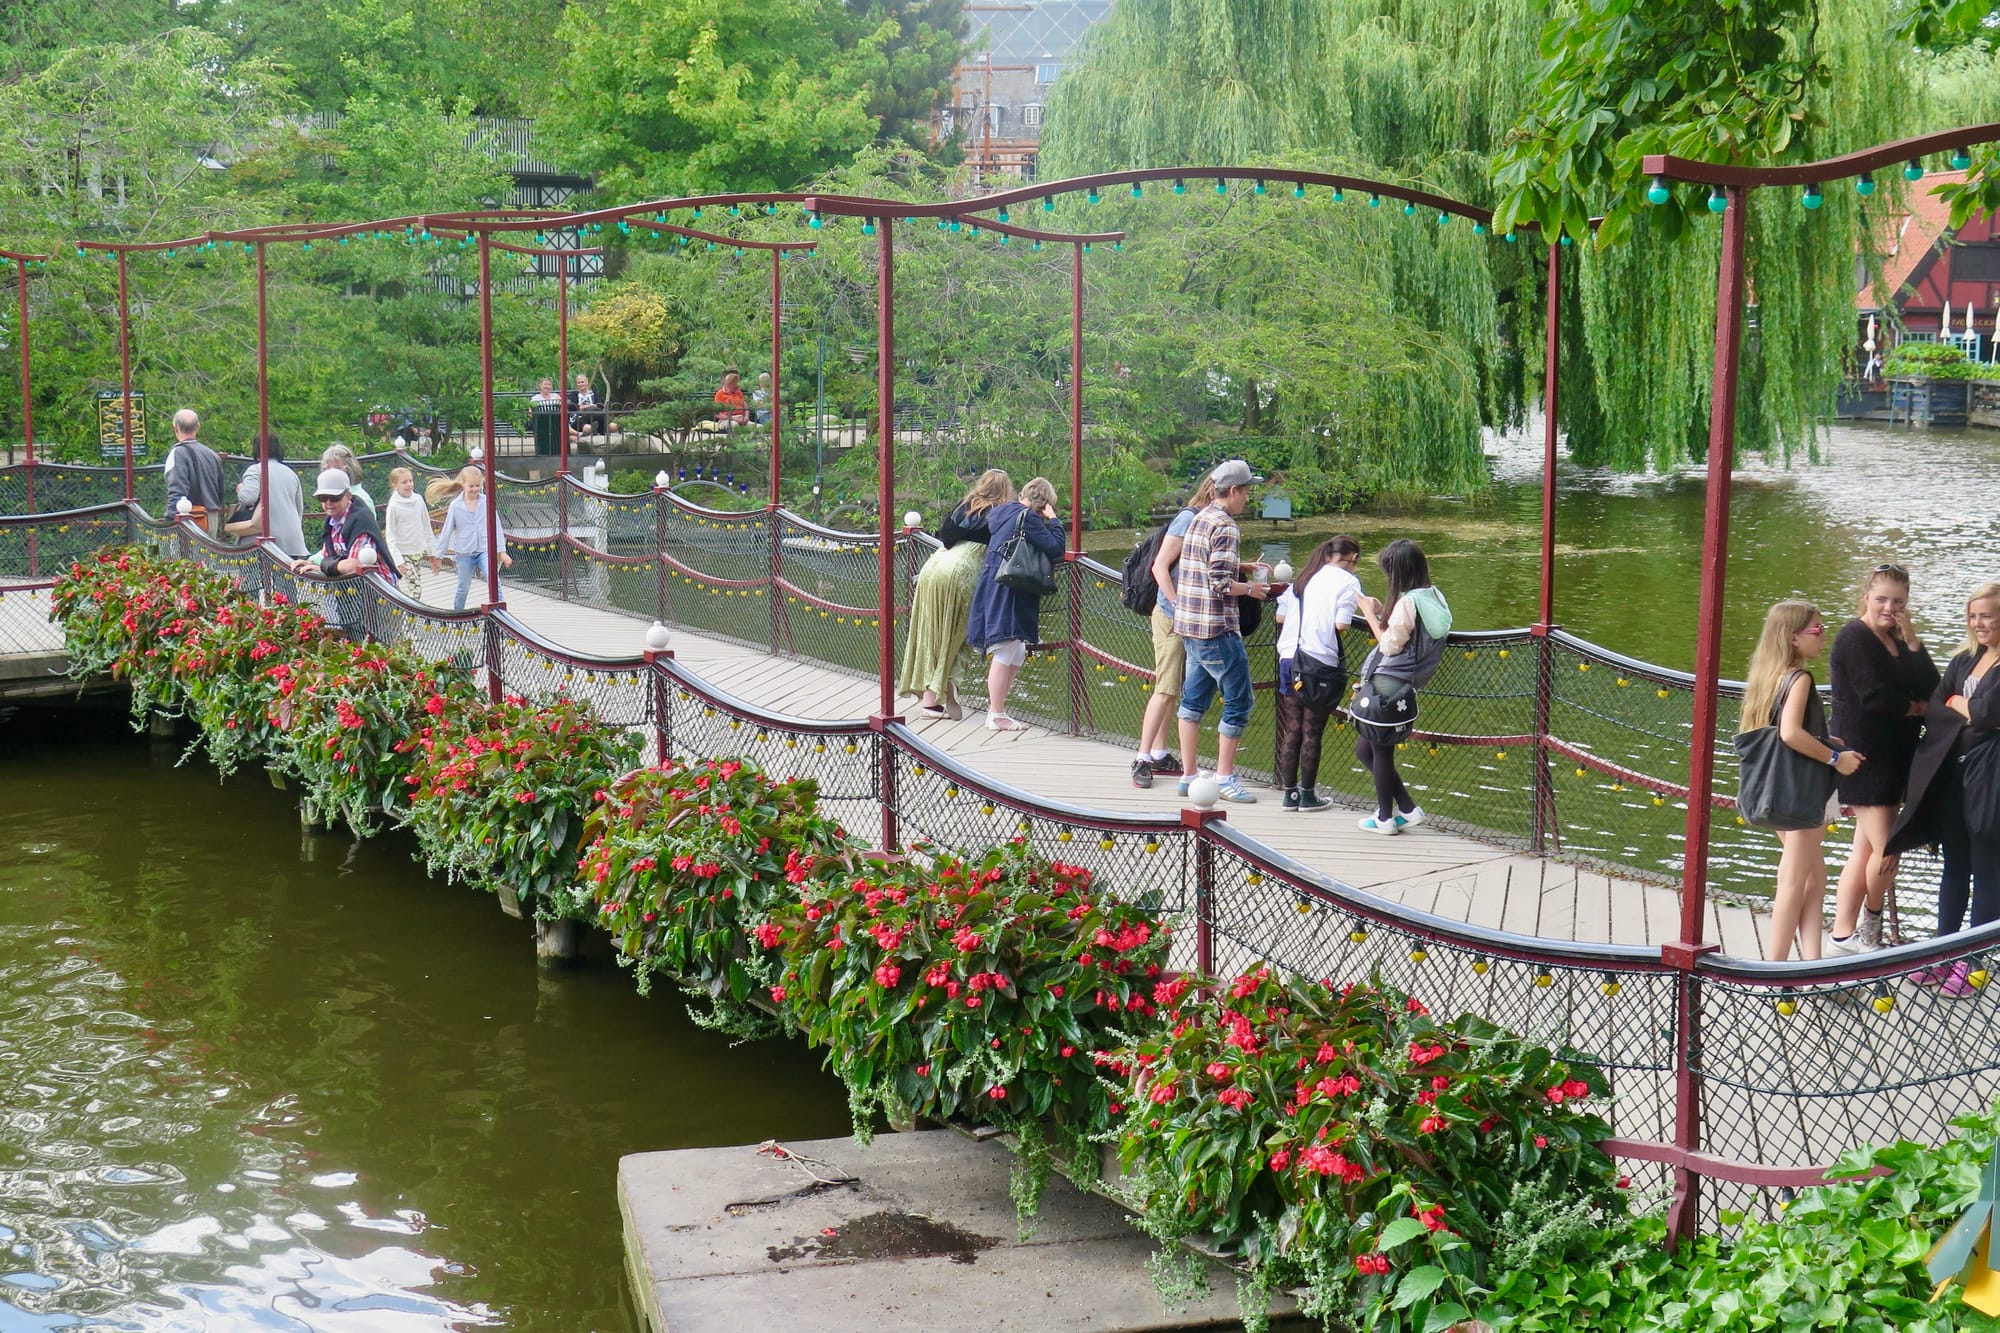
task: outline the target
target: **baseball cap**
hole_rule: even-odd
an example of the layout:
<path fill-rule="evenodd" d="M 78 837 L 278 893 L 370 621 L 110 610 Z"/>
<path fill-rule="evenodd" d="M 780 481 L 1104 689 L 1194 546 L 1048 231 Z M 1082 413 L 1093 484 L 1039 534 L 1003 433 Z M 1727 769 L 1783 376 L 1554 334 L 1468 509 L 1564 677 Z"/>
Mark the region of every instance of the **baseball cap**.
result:
<path fill-rule="evenodd" d="M 339 469 L 326 469 L 319 473 L 315 488 L 315 498 L 333 498 L 347 494 L 351 489 L 351 482 L 346 472 Z"/>
<path fill-rule="evenodd" d="M 1211 480 L 1217 491 L 1263 482 L 1263 478 L 1253 473 L 1246 461 L 1239 459 L 1232 459 L 1219 464 L 1211 474 Z"/>

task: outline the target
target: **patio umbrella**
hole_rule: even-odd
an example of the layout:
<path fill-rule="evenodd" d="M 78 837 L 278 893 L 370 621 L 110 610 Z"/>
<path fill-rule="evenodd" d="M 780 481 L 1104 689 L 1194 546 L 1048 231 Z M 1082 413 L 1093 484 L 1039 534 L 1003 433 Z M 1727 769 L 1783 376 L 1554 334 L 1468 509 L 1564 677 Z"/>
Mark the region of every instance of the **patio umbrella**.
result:
<path fill-rule="evenodd" d="M 1951 304 L 1948 298 L 1944 303 L 1941 324 L 1941 332 L 1939 336 L 1941 341 L 1950 339 L 1952 332 L 1952 319 Z"/>
<path fill-rule="evenodd" d="M 1974 321 L 1974 313 L 1976 306 L 1976 302 L 1968 302 L 1965 312 L 1963 331 L 1964 336 L 1969 339 L 1975 335 Z"/>

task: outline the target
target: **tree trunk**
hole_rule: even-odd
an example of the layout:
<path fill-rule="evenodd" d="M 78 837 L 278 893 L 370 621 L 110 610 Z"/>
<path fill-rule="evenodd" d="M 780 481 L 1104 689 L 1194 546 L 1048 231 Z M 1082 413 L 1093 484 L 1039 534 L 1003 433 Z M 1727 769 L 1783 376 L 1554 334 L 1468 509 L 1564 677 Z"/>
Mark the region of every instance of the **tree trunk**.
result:
<path fill-rule="evenodd" d="M 1246 382 L 1244 399 L 1243 430 L 1246 434 L 1260 432 L 1262 419 L 1260 407 L 1260 392 L 1258 382 L 1252 378 Z"/>

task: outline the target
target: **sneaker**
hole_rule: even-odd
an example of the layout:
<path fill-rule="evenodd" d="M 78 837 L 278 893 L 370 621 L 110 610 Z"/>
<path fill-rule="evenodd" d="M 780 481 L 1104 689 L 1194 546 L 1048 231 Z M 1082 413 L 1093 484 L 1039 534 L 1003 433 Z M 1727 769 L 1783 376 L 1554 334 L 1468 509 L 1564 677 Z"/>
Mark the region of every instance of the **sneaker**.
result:
<path fill-rule="evenodd" d="M 1299 791 L 1299 802 L 1298 809 L 1303 812 L 1312 812 L 1330 808 L 1333 802 L 1327 798 L 1320 796 L 1314 787 L 1301 787 Z"/>
<path fill-rule="evenodd" d="M 1874 951 L 1883 948 L 1883 934 L 1884 914 L 1881 910 L 1872 911 L 1865 909 L 1865 903 L 1859 919 L 1857 934 L 1863 951 Z"/>
<path fill-rule="evenodd" d="M 1394 817 L 1386 820 L 1379 819 L 1373 815 L 1361 818 L 1358 822 L 1358 827 L 1364 831 L 1387 835 L 1393 835 L 1399 832 L 1399 826 Z"/>
<path fill-rule="evenodd" d="M 1195 773 L 1186 773 L 1181 776 L 1177 784 L 1177 795 L 1181 797 L 1188 797 L 1191 784 L 1200 774 L 1198 769 Z"/>
<path fill-rule="evenodd" d="M 1950 973 L 1940 985 L 1939 990 L 1940 994 L 1956 998 L 1967 998 L 1977 994 L 1977 990 L 1968 979 L 1970 968 L 1968 963 L 1962 960 L 1952 965 Z"/>
<path fill-rule="evenodd" d="M 1156 775 L 1165 776 L 1180 776 L 1183 772 L 1178 756 L 1168 755 L 1166 756 L 1153 756 L 1148 761 L 1152 770 Z"/>
<path fill-rule="evenodd" d="M 1301 793 L 1298 787 L 1287 787 L 1284 792 L 1281 809 L 1286 812 L 1298 812 L 1301 807 Z"/>
<path fill-rule="evenodd" d="M 1944 963 L 1934 967 L 1919 969 L 1909 974 L 1907 979 L 1918 986 L 1932 986 L 1941 985 L 1951 978 L 1955 970 L 1954 964 Z"/>
<path fill-rule="evenodd" d="M 1255 803 L 1259 798 L 1244 786 L 1239 776 L 1233 774 L 1217 779 L 1219 796 L 1225 800 L 1242 803 Z"/>
<path fill-rule="evenodd" d="M 1396 813 L 1393 818 L 1398 831 L 1421 825 L 1425 820 L 1425 815 L 1421 807 L 1414 806 L 1408 813 Z"/>
<path fill-rule="evenodd" d="M 1135 759 L 1131 765 L 1131 781 L 1134 788 L 1146 789 L 1152 787 L 1154 771 L 1149 761 L 1145 759 Z"/>
<path fill-rule="evenodd" d="M 1868 947 L 1864 942 L 1859 931 L 1846 937 L 1829 936 L 1826 946 L 1826 953 L 1830 956 L 1854 956 L 1868 951 Z M 1935 984 L 1935 982 L 1926 982 L 1921 984 Z"/>

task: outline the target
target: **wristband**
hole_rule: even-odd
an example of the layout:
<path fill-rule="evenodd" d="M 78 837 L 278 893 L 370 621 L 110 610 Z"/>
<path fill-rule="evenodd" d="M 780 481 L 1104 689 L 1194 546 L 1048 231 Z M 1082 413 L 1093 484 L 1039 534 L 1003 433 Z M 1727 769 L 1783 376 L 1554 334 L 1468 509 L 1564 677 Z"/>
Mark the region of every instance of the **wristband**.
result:
<path fill-rule="evenodd" d="M 1826 762 L 1828 766 L 1837 768 L 1839 760 L 1844 752 L 1837 749 L 1832 749 Z"/>

